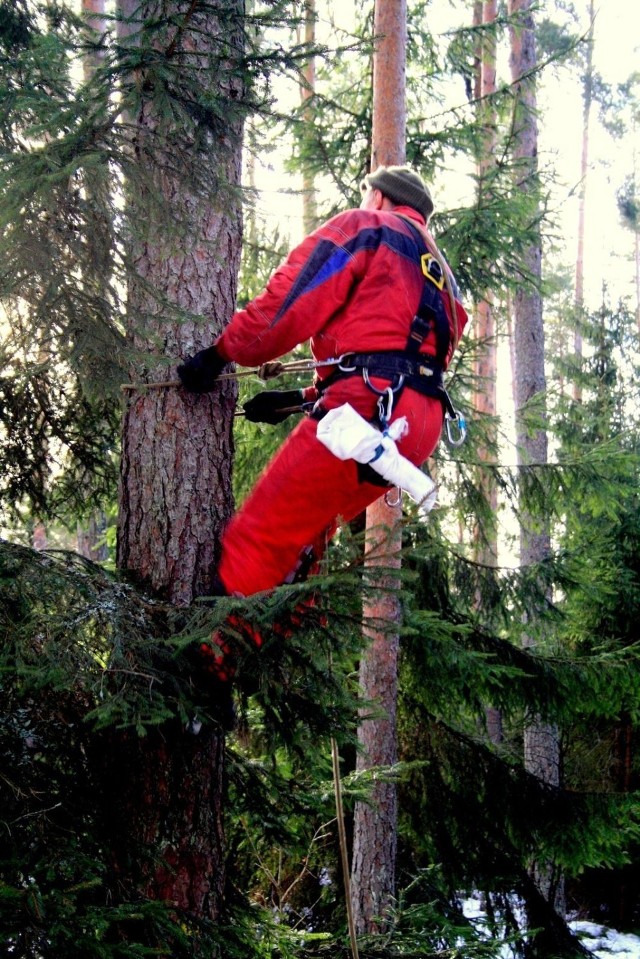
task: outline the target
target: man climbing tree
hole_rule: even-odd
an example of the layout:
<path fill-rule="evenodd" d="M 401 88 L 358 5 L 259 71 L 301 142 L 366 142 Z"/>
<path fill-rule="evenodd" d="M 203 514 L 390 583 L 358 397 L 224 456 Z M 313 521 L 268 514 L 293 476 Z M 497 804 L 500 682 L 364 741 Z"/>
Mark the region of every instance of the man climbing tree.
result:
<path fill-rule="evenodd" d="M 245 404 L 245 414 L 254 422 L 278 423 L 298 409 L 308 413 L 273 459 L 224 534 L 217 586 L 220 593 L 248 595 L 275 587 L 297 574 L 302 556 L 319 557 L 340 516 L 345 522 L 364 510 L 389 484 L 370 463 L 338 458 L 317 438 L 319 424 L 328 413 L 349 404 L 366 421 L 383 430 L 405 416 L 408 428 L 398 442 L 399 452 L 414 465 L 423 463 L 437 444 L 448 403 L 442 377 L 468 317 L 456 296 L 456 284 L 426 228 L 434 206 L 423 180 L 408 167 L 381 167 L 364 179 L 361 208 L 337 215 L 304 240 L 274 274 L 263 293 L 234 317 L 212 346 L 197 353 L 177 369 L 186 390 L 205 394 L 216 388 L 218 376 L 230 360 L 252 367 L 275 359 L 309 338 L 317 365 L 315 384 L 306 390 L 264 391 Z"/>

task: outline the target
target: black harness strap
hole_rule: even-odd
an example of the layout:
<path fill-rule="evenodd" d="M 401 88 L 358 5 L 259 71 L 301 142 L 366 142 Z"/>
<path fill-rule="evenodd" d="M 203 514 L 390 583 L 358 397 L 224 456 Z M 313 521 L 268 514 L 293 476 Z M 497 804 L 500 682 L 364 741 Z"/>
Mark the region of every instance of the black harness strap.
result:
<path fill-rule="evenodd" d="M 442 291 L 445 285 L 445 279 L 441 265 L 428 249 L 420 232 L 406 219 L 418 243 L 419 249 L 425 250 L 420 257 L 420 265 L 425 279 L 418 308 L 411 327 L 406 350 L 413 354 L 419 352 L 423 343 L 433 330 L 435 334 L 436 344 L 436 358 L 444 368 L 451 343 L 451 330 L 444 303 Z"/>
<path fill-rule="evenodd" d="M 434 358 L 417 352 L 393 351 L 358 353 L 347 353 L 342 359 L 339 366 L 328 376 L 316 384 L 320 394 L 336 381 L 350 376 L 366 374 L 365 380 L 371 376 L 390 380 L 393 384 L 392 389 L 397 395 L 405 386 L 424 395 L 439 399 L 448 415 L 455 416 L 455 410 L 443 383 L 443 370 L 441 364 Z"/>

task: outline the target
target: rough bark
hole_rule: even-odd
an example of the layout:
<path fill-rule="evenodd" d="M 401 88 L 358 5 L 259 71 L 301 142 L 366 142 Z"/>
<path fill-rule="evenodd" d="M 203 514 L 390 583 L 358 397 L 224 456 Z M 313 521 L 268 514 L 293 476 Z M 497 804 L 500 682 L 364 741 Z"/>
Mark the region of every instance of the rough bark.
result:
<path fill-rule="evenodd" d="M 226 381 L 209 394 L 197 397 L 177 388 L 131 392 L 124 416 L 119 512 L 118 566 L 177 605 L 188 605 L 194 597 L 209 592 L 219 536 L 231 512 L 232 427 L 236 385 Z M 169 157 L 157 157 L 153 141 L 158 122 L 148 104 L 139 117 L 134 147 L 138 161 L 148 169 L 147 189 L 162 199 L 163 220 L 137 239 L 135 258 L 136 277 L 128 293 L 133 346 L 149 352 L 148 366 L 131 370 L 135 381 L 163 382 L 180 359 L 210 345 L 234 311 L 241 233 L 239 205 L 227 212 L 228 194 L 219 209 L 188 192 L 177 180 Z M 240 129 L 229 129 L 225 148 L 211 155 L 211 162 L 223 168 L 221 180 L 236 186 L 240 181 Z M 220 29 L 209 16 L 192 21 L 204 28 L 202 35 L 186 29 L 185 38 L 206 66 L 206 50 L 198 49 Z M 186 236 L 172 235 L 172 224 L 189 225 Z M 185 314 L 179 317 L 163 308 L 163 297 Z M 146 195 L 134 199 L 146 215 Z"/>
<path fill-rule="evenodd" d="M 397 626 L 400 622 L 399 579 L 392 571 L 400 567 L 401 535 L 401 506 L 389 507 L 383 497 L 367 509 L 367 561 L 369 565 L 384 567 L 377 580 L 380 596 L 365 603 L 364 613 L 369 644 L 360 665 L 360 682 L 363 698 L 378 702 L 384 712 L 384 717 L 360 723 L 358 733 L 360 748 L 358 769 L 394 765 L 397 754 L 396 722 L 398 637 Z M 360 933 L 378 931 L 394 895 L 396 882 L 397 810 L 396 786 L 392 783 L 377 782 L 373 790 L 370 804 L 358 803 L 354 811 L 353 902 L 356 927 Z M 374 60 L 372 171 L 380 166 L 405 163 L 406 110 L 405 99 L 406 53 L 406 5 L 404 0 L 376 0 L 374 22 L 375 41 Z M 377 620 L 384 628 L 375 628 Z"/>
<path fill-rule="evenodd" d="M 514 308 L 516 427 L 519 466 L 547 463 L 547 434 L 545 428 L 529 431 L 522 413 L 533 399 L 544 397 L 546 386 L 544 364 L 545 357 L 542 300 L 539 289 L 541 278 L 541 242 L 539 236 L 524 253 L 523 270 L 528 280 L 519 287 L 514 298 Z M 531 216 L 536 206 L 535 198 L 538 187 L 538 140 L 535 79 L 536 53 L 532 0 L 509 0 L 509 15 L 516 18 L 511 28 L 511 67 L 515 98 L 514 117 L 514 157 L 519 189 L 533 198 Z M 524 755 L 526 769 L 546 783 L 557 786 L 560 781 L 560 742 L 557 726 L 533 717 L 525 732 Z M 550 532 L 546 523 L 535 521 L 524 508 L 521 513 L 520 540 L 520 561 L 526 566 L 543 562 L 550 554 Z M 538 887 L 547 900 L 563 911 L 562 881 L 550 863 L 534 863 L 531 869 Z M 533 640 L 528 636 L 524 645 L 533 646 Z"/>
<path fill-rule="evenodd" d="M 399 638 L 397 628 L 400 621 L 399 580 L 393 572 L 401 566 L 400 552 L 401 540 L 399 515 L 381 500 L 367 511 L 366 560 L 369 569 L 380 569 L 379 574 L 375 576 L 376 596 L 365 603 L 365 635 L 368 645 L 360 664 L 360 687 L 365 700 L 374 702 L 382 714 L 372 719 L 362 718 L 358 728 L 359 753 L 357 759 L 357 771 L 393 766 L 397 760 L 397 738 L 396 717 Z M 357 803 L 354 815 L 353 862 L 353 901 L 356 927 L 360 933 L 379 931 L 384 924 L 384 917 L 395 891 L 396 878 L 395 873 L 397 842 L 397 789 L 393 782 L 378 781 L 373 788 L 370 803 Z M 361 715 L 366 717 L 371 711 L 365 708 Z"/>
<path fill-rule="evenodd" d="M 212 153 L 197 160 L 219 170 L 221 193 L 206 200 L 178 179 L 192 147 L 184 132 L 173 131 L 172 148 L 163 151 L 162 123 L 149 100 L 144 99 L 131 136 L 131 152 L 142 174 L 129 184 L 134 271 L 128 294 L 128 321 L 132 346 L 148 355 L 130 371 L 135 382 L 162 382 L 172 377 L 178 360 L 208 345 L 233 313 L 241 238 L 241 209 L 230 201 L 234 191 L 222 190 L 226 181 L 232 188 L 240 183 L 241 124 L 231 108 L 225 111 L 225 131 L 207 141 Z M 181 607 L 210 591 L 221 530 L 231 514 L 232 423 L 236 386 L 229 380 L 210 394 L 198 397 L 179 389 L 142 389 L 128 393 L 123 418 L 117 561 L 120 569 L 158 595 Z M 114 869 L 143 896 L 171 903 L 198 920 L 217 916 L 224 879 L 222 814 L 224 741 L 221 733 L 205 726 L 197 736 L 190 735 L 177 723 L 166 723 L 143 738 L 130 734 L 116 737 L 109 750 L 117 788 L 112 804 L 119 814 L 114 824 Z M 219 3 L 221 19 L 185 0 L 174 0 L 169 10 L 146 5 L 141 16 L 172 14 L 180 29 L 169 28 L 162 49 L 173 49 L 185 65 L 198 67 L 213 96 L 225 97 L 230 105 L 239 92 L 230 86 L 235 71 L 211 67 L 215 45 L 230 39 L 229 50 L 241 51 L 241 4 Z M 147 857 L 131 859 L 137 849 L 147 850 Z"/>
<path fill-rule="evenodd" d="M 406 61 L 407 21 L 406 0 L 375 0 L 374 35 L 376 39 L 373 63 L 373 92 L 372 171 L 381 165 L 400 164 L 406 160 Z"/>

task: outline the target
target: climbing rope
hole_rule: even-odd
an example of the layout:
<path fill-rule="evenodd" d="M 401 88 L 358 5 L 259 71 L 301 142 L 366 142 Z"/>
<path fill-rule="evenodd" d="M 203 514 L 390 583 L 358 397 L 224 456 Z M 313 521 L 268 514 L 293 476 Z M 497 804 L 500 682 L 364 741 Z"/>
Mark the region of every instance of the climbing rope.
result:
<path fill-rule="evenodd" d="M 278 361 L 272 361 L 262 364 L 260 367 L 223 373 L 219 374 L 216 379 L 221 381 L 246 377 L 255 375 L 265 381 L 282 375 L 289 372 L 311 372 L 321 366 L 336 365 L 342 358 L 338 357 L 323 361 L 318 361 L 309 359 L 293 361 L 286 363 Z M 147 383 L 139 382 L 122 384 L 120 388 L 123 391 L 138 391 L 143 392 L 147 390 L 178 388 L 182 386 L 180 379 Z"/>

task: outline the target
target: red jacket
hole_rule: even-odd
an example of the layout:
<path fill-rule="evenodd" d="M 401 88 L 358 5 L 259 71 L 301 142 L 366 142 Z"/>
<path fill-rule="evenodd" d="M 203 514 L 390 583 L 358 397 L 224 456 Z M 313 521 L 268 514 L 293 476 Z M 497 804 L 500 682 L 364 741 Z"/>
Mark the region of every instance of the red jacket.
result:
<path fill-rule="evenodd" d="M 334 217 L 305 239 L 273 274 L 265 290 L 244 309 L 237 312 L 216 343 L 222 356 L 246 366 L 255 366 L 288 353 L 297 345 L 310 339 L 313 358 L 323 360 L 350 352 L 404 350 L 412 321 L 418 308 L 425 279 L 420 266 L 420 255 L 423 251 L 407 219 L 424 228 L 424 219 L 411 207 L 398 207 L 393 211 L 349 210 Z M 462 333 L 468 317 L 462 305 L 456 300 L 458 336 Z M 435 335 L 430 335 L 420 348 L 424 353 L 435 355 Z M 443 294 L 451 326 L 450 304 L 446 289 Z M 329 373 L 329 369 L 317 371 L 321 378 Z"/>

